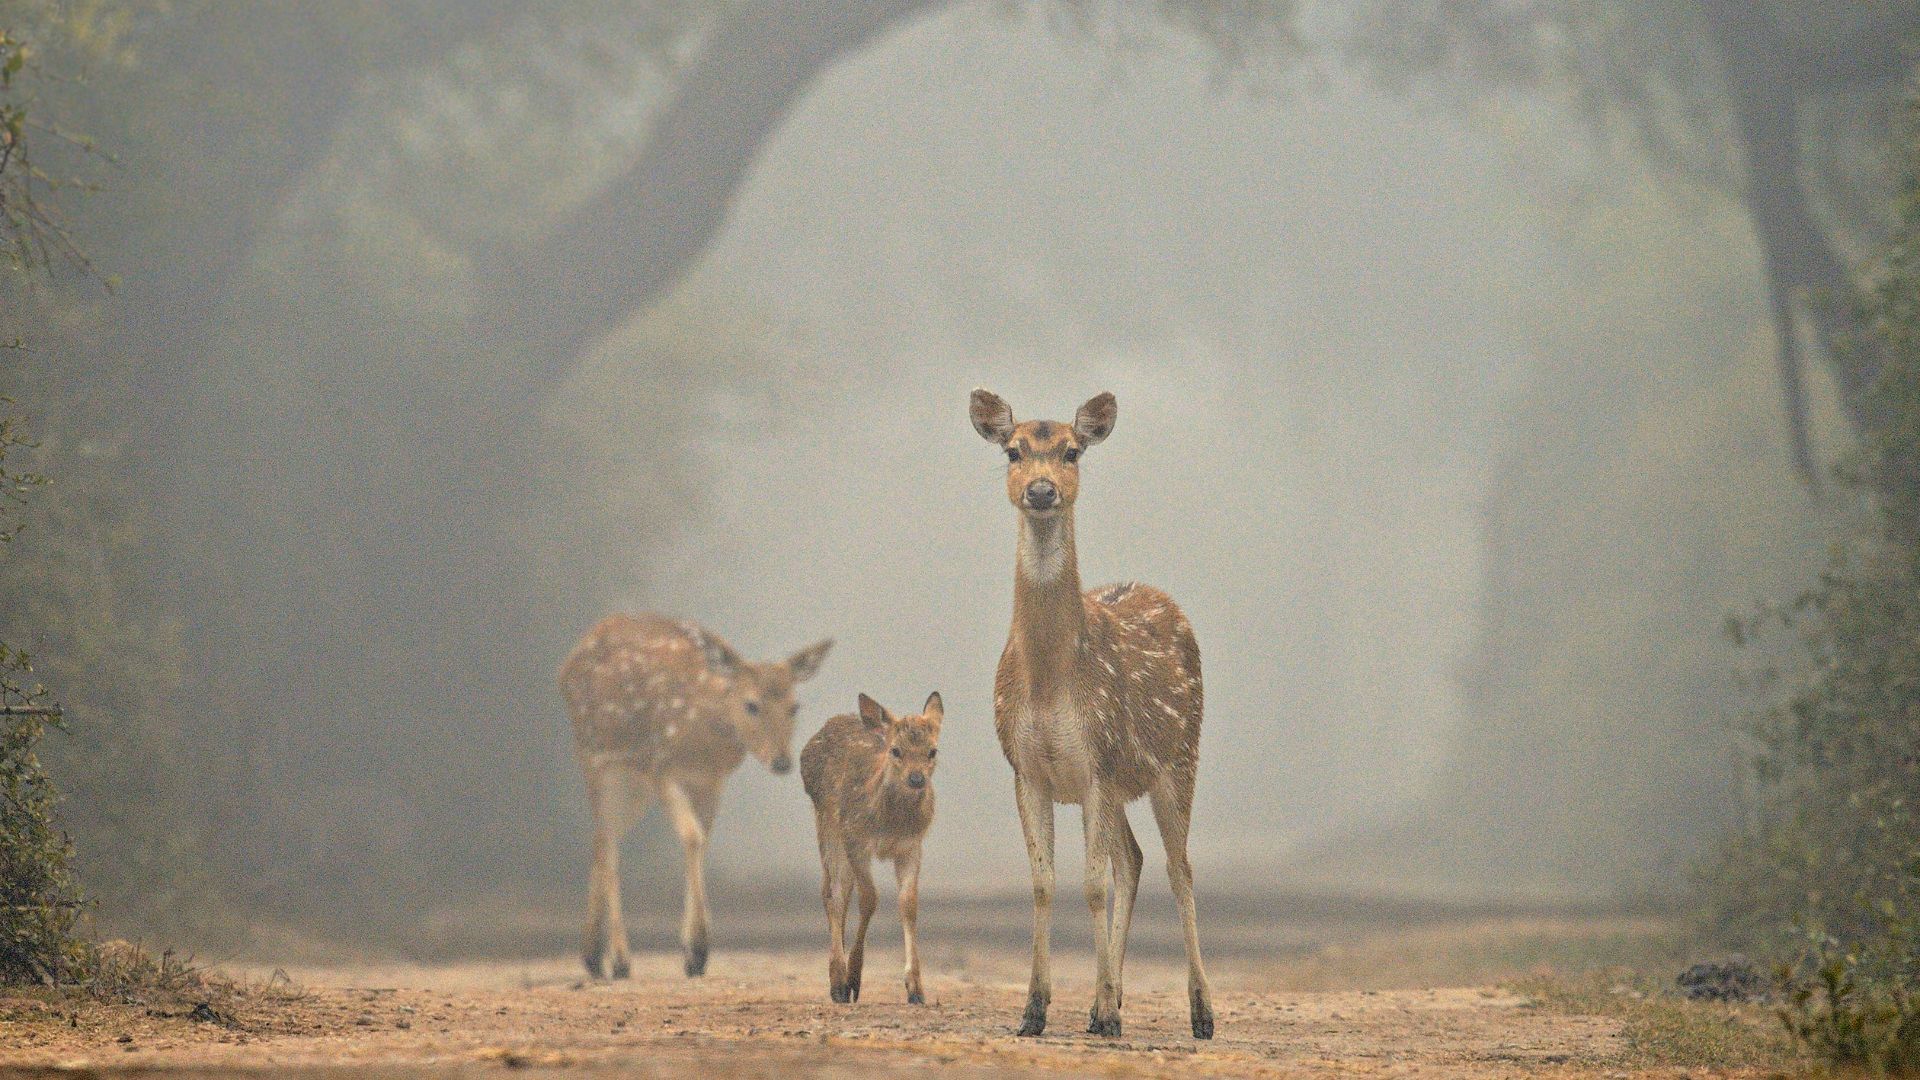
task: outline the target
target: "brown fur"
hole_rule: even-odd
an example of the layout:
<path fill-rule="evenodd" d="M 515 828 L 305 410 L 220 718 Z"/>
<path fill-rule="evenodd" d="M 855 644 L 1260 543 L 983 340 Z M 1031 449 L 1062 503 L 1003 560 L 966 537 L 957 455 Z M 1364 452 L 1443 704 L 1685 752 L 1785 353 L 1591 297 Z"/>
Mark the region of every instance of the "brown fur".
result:
<path fill-rule="evenodd" d="M 980 435 L 1009 453 L 1005 490 L 1020 519 L 1013 620 L 995 682 L 995 731 L 1015 774 L 1015 787 L 1034 880 L 1035 908 L 1033 971 L 1021 1034 L 1042 1033 L 1051 996 L 1049 961 L 1050 913 L 1054 886 L 1053 804 L 1081 803 L 1086 833 L 1086 896 L 1094 923 L 1097 987 L 1088 1031 L 1118 1036 L 1125 949 L 1142 856 L 1125 813 L 1126 802 L 1148 794 L 1168 857 L 1169 875 L 1187 936 L 1191 1024 L 1196 1037 L 1209 1038 L 1213 1028 L 1210 993 L 1199 950 L 1187 841 L 1204 701 L 1199 652 L 1191 626 L 1170 596 L 1149 586 L 1129 583 L 1081 591 L 1072 511 L 1079 491 L 1081 454 L 1113 432 L 1118 409 L 1112 394 L 1100 394 L 1082 406 L 1071 425 L 1042 421 L 1017 423 L 1007 402 L 984 390 L 975 390 L 969 416 Z"/>
<path fill-rule="evenodd" d="M 802 783 L 814 806 L 823 873 L 822 896 L 830 931 L 830 996 L 837 1002 L 857 1001 L 860 991 L 866 931 L 878 900 L 869 865 L 876 858 L 894 861 L 905 944 L 908 1003 L 924 1003 L 917 940 L 917 901 L 922 842 L 933 819 L 935 801 L 932 780 L 944 709 L 939 694 L 934 693 L 919 715 L 896 716 L 862 693 L 859 713 L 831 717 L 804 747 L 801 757 Z M 845 949 L 845 916 L 854 890 L 860 895 L 860 919 L 849 956 Z"/>
<path fill-rule="evenodd" d="M 653 798 L 665 803 L 686 855 L 686 901 L 682 935 L 688 975 L 702 974 L 706 964 L 709 919 L 704 884 L 704 854 L 724 781 L 751 753 L 779 774 L 790 768 L 796 685 L 816 672 L 832 642 L 823 641 L 779 662 L 746 662 L 722 639 L 694 623 L 652 615 L 612 615 L 582 638 L 560 669 L 560 682 L 590 798 L 594 832 L 584 963 L 597 978 L 611 946 L 613 978 L 625 978 L 630 970 L 629 947 L 621 915 L 618 864 L 618 842 Z"/>

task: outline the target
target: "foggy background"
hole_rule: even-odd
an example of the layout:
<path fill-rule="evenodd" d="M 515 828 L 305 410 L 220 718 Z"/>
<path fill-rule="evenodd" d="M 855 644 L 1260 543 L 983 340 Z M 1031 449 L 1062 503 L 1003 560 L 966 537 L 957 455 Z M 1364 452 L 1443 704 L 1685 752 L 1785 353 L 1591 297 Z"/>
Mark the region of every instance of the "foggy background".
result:
<path fill-rule="evenodd" d="M 1201 892 L 1612 897 L 1676 889 L 1689 851 L 1726 821 L 1740 766 L 1734 655 L 1716 636 L 1724 615 L 1788 593 L 1822 557 L 1813 499 L 1795 473 L 1753 216 L 1726 180 L 1726 121 L 1705 124 L 1696 168 L 1646 149 L 1570 93 L 1387 77 L 1348 41 L 1380 17 L 1368 4 L 1311 7 L 1246 76 L 1231 70 L 1233 27 L 1211 34 L 1122 5 L 928 5 L 826 67 L 759 143 L 711 241 L 648 307 L 620 308 L 654 252 L 593 246 L 595 208 L 638 160 L 724 6 L 581 4 L 334 16 L 209 9 L 131 17 L 62 100 L 80 129 L 125 133 L 100 187 L 71 210 L 78 239 L 119 282 L 73 329 L 73 353 L 114 359 L 60 369 L 48 385 L 95 402 L 102 474 L 138 478 L 131 531 L 110 569 L 133 585 L 161 681 L 118 728 L 100 680 L 47 637 L 54 692 L 80 703 L 68 796 L 83 864 L 129 912 L 166 908 L 152 882 L 197 881 L 242 917 L 332 928 L 447 911 L 574 919 L 585 894 L 586 812 L 553 673 L 580 633 L 609 611 L 657 610 L 699 620 L 757 659 L 836 637 L 823 673 L 804 687 L 797 745 L 862 690 L 901 710 L 938 688 L 947 705 L 927 892 L 1024 893 L 1027 871 L 987 693 L 1010 613 L 1015 524 L 995 453 L 966 423 L 966 391 L 989 385 L 1024 418 L 1063 418 L 1101 389 L 1119 396 L 1117 433 L 1087 456 L 1078 528 L 1085 581 L 1151 581 L 1184 605 L 1203 647 L 1208 705 L 1192 845 Z M 748 762 L 729 784 L 711 850 L 717 905 L 730 887 L 798 887 L 818 871 L 800 784 Z M 636 828 L 624 873 L 648 904 L 676 905 L 680 854 L 657 815 Z M 1840 393 L 1817 361 L 1807 365 L 1815 452 L 1824 460 L 1847 438 Z M 139 737 L 166 748 L 143 787 L 86 759 Z M 1843 183 L 1871 191 L 1886 169 L 1864 151 Z M 1061 809 L 1061 866 L 1077 861 L 1077 810 Z M 140 833 L 126 790 L 174 815 Z M 48 441 L 56 463 L 84 458 L 77 433 Z M 1873 224 L 1841 220 L 1834 232 L 1857 246 Z M 1148 895 L 1165 881 L 1149 842 Z"/>

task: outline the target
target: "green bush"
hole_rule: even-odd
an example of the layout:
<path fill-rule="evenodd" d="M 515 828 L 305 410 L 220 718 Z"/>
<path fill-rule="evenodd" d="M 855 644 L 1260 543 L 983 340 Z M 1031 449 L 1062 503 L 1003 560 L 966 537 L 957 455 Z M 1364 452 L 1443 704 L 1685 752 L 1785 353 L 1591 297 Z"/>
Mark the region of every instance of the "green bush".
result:
<path fill-rule="evenodd" d="M 44 715 L 0 715 L 0 983 L 50 983 L 70 981 L 86 971 L 89 948 L 76 932 L 82 903 L 69 868 L 72 847 L 51 820 L 55 794 L 36 752 L 48 722 Z M 0 646 L 0 661 L 10 666 L 20 664 L 19 654 Z"/>
<path fill-rule="evenodd" d="M 1737 643 L 1768 645 L 1777 637 L 1768 628 L 1789 627 L 1798 637 L 1771 674 L 1787 691 L 1756 721 L 1758 798 L 1750 819 L 1706 875 L 1712 918 L 1720 934 L 1779 955 L 1787 994 L 1782 1016 L 1793 1035 L 1828 1061 L 1884 1072 L 1920 1074 L 1920 624 L 1920 284 L 1920 139 L 1916 139 L 1913 176 L 1902 204 L 1902 226 L 1874 271 L 1855 348 L 1874 350 L 1880 371 L 1864 407 L 1867 435 L 1842 472 L 1843 490 L 1857 497 L 1857 518 L 1817 583 L 1789 605 L 1729 626 Z"/>
<path fill-rule="evenodd" d="M 0 706 L 11 710 L 0 715 L 0 983 L 55 982 L 71 978 L 84 964 L 89 950 L 76 934 L 81 902 L 70 869 L 72 848 L 51 817 L 56 795 L 37 753 L 50 716 L 32 710 L 42 690 L 30 682 L 31 668 L 26 654 L 0 641 Z M 8 470 L 6 453 L 29 445 L 10 417 L 0 417 L 0 548 L 11 546 L 19 527 L 13 513 L 40 477 Z"/>

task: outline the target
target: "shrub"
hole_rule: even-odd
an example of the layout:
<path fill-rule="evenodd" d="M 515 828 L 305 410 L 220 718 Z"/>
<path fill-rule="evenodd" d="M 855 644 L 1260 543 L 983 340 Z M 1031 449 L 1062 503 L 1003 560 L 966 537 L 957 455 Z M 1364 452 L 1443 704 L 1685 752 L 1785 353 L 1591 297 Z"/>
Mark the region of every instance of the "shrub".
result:
<path fill-rule="evenodd" d="M 1920 1073 L 1920 761 L 1920 454 L 1920 140 L 1916 138 L 1901 227 L 1876 267 L 1854 348 L 1873 349 L 1880 369 L 1863 407 L 1867 435 L 1840 473 L 1844 490 L 1857 496 L 1858 516 L 1816 584 L 1790 604 L 1729 627 L 1737 643 L 1747 643 L 1764 627 L 1791 627 L 1798 639 L 1779 678 L 1788 692 L 1754 723 L 1760 796 L 1750 826 L 1734 836 L 1707 877 L 1712 915 L 1721 934 L 1776 952 L 1788 993 L 1782 1016 L 1793 1036 L 1829 1061 L 1886 1072 Z"/>
<path fill-rule="evenodd" d="M 45 715 L 12 713 L 0 717 L 0 983 L 69 981 L 85 972 L 89 949 L 76 932 L 82 904 L 69 867 L 72 851 L 67 839 L 53 824 L 54 790 L 38 758 L 37 747 L 49 721 Z M 0 660 L 19 673 L 23 660 L 13 651 L 0 645 Z"/>

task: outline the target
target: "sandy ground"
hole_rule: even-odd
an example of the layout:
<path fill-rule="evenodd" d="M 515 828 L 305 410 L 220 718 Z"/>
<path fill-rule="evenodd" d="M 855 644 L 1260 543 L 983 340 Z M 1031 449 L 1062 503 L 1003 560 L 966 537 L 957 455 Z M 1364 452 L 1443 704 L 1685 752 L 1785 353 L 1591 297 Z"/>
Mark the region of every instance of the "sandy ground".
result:
<path fill-rule="evenodd" d="M 1056 956 L 1055 1000 L 1049 1032 L 1036 1040 L 1013 1036 L 1025 995 L 1025 951 L 1005 944 L 929 943 L 926 959 L 927 1006 L 905 1005 L 894 927 L 877 921 L 861 1002 L 838 1006 L 827 1000 L 824 949 L 804 945 L 715 952 L 706 978 L 686 980 L 673 953 L 640 953 L 628 982 L 587 982 L 571 958 L 422 965 L 365 963 L 284 969 L 239 966 L 232 973 L 255 988 L 195 1019 L 189 1005 L 106 1005 L 27 996 L 0 999 L 0 1075 L 166 1071 L 178 1075 L 480 1075 L 504 1071 L 663 1077 L 868 1075 L 906 1068 L 943 1075 L 1257 1076 L 1598 1077 L 1704 1075 L 1698 1070 L 1635 1067 L 1616 1019 L 1545 1009 L 1495 982 L 1423 985 L 1454 973 L 1465 956 L 1472 974 L 1493 975 L 1506 955 L 1523 957 L 1636 935 L 1648 928 L 1632 921 L 1491 919 L 1441 926 L 1388 928 L 1312 950 L 1221 952 L 1214 965 L 1218 1037 L 1202 1044 L 1188 1034 L 1183 967 L 1176 955 L 1153 945 L 1129 960 L 1124 1037 L 1100 1040 L 1085 1034 L 1091 970 L 1087 952 L 1065 941 Z"/>

